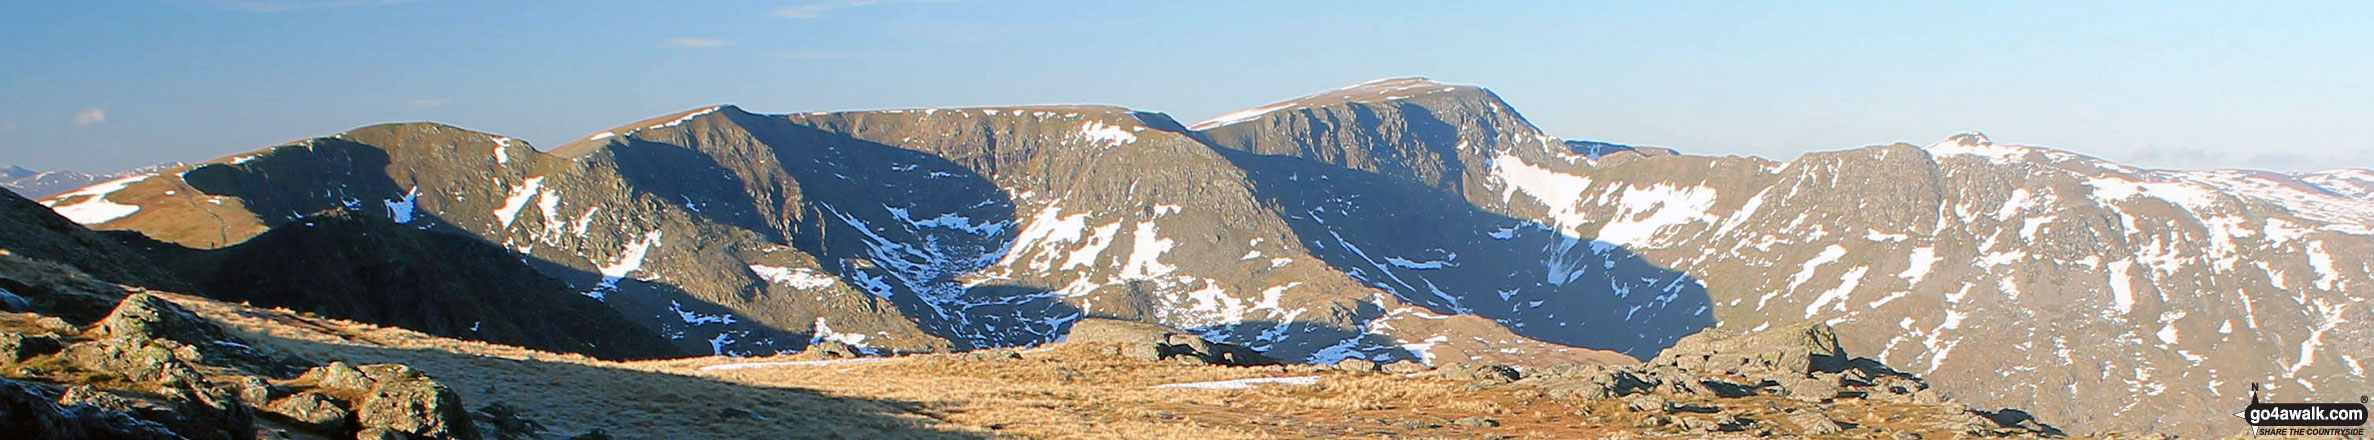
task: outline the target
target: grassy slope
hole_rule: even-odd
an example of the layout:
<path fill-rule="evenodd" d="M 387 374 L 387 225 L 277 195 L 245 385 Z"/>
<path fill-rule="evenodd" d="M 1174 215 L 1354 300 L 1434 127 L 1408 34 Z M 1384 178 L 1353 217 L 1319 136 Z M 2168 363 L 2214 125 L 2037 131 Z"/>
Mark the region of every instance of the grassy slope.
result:
<path fill-rule="evenodd" d="M 708 357 L 624 363 L 429 336 L 415 332 L 222 303 L 189 296 L 171 298 L 257 342 L 316 359 L 368 363 L 391 362 L 409 364 L 454 387 L 474 407 L 500 401 L 527 409 L 527 415 L 565 436 L 599 428 L 624 438 L 1481 438 L 1588 438 L 1612 434 L 1661 432 L 1636 427 L 1649 415 L 1625 411 L 1620 400 L 1561 401 L 1518 386 L 1481 387 L 1441 380 L 1315 370 L 1310 367 L 1217 367 L 1138 362 L 1104 354 L 1104 347 L 1066 343 L 1021 353 L 1019 361 L 967 361 L 963 355 L 920 355 L 873 361 L 702 371 L 702 366 L 790 360 Z M 1781 434 L 1793 433 L 1780 411 L 1815 408 L 1840 421 L 1871 428 L 1915 430 L 1928 438 L 1953 438 L 1953 433 L 1919 427 L 1938 417 L 1938 408 L 1850 399 L 1819 406 L 1776 397 L 1724 399 L 1719 404 Z M 1151 389 L 1159 384 L 1302 375 L 1322 376 L 1315 386 L 1263 386 L 1245 390 Z M 1498 420 L 1498 427 L 1460 427 L 1449 422 L 1470 415 Z M 727 409 L 750 410 L 766 420 L 720 415 Z M 1713 415 L 1684 413 L 1681 418 Z"/>

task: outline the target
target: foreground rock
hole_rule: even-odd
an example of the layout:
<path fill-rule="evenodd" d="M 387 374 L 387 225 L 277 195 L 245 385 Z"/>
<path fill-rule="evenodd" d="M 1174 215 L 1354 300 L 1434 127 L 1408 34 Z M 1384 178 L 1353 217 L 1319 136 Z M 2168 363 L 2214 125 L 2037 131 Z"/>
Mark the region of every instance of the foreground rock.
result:
<path fill-rule="evenodd" d="M 285 437 L 293 435 L 333 438 L 479 439 L 478 429 L 458 395 L 421 372 L 402 365 L 381 364 L 356 367 L 337 362 L 306 369 L 313 362 L 256 348 L 158 294 L 136 293 L 123 298 L 111 312 L 88 328 L 10 325 L 0 329 L 0 342 L 8 342 L 8 356 L 0 359 L 11 379 L 0 383 L 0 433 L 37 433 L 34 438 L 179 438 L 217 440 Z M 46 317 L 29 319 L 21 314 L 10 323 L 46 322 Z"/>

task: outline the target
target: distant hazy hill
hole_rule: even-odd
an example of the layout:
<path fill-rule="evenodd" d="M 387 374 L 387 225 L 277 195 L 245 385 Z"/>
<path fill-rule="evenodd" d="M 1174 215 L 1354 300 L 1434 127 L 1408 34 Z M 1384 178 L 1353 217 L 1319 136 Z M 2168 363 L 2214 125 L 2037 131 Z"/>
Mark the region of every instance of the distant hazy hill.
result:
<path fill-rule="evenodd" d="M 184 166 L 180 161 L 125 170 L 96 174 L 73 171 L 56 171 L 40 172 L 12 165 L 0 165 L 0 186 L 25 197 L 34 198 L 46 197 L 99 182 L 135 175 L 151 173 L 156 171 Z"/>

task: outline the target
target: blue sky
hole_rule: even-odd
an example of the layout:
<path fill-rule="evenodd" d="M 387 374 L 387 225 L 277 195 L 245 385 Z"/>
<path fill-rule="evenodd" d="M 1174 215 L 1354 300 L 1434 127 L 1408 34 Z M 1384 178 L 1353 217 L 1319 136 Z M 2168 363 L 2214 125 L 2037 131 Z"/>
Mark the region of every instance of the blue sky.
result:
<path fill-rule="evenodd" d="M 1483 2 L 725 1 L 699 2 L 288 0 L 12 1 L 0 3 L 0 161 L 40 169 L 108 170 L 170 160 L 202 160 L 379 122 L 429 120 L 518 137 L 547 148 L 618 124 L 709 104 L 732 103 L 761 112 L 1099 102 L 1166 112 L 1186 122 L 1378 77 L 1419 76 L 1492 88 L 1540 126 L 1563 137 L 1675 147 L 1691 153 L 1793 158 L 1800 153 L 1896 142 L 1923 143 L 1975 129 L 2001 142 L 2048 145 L 2142 165 L 2296 170 L 2374 166 L 2374 27 L 2374 7 L 2362 2 L 1886 2 Z"/>

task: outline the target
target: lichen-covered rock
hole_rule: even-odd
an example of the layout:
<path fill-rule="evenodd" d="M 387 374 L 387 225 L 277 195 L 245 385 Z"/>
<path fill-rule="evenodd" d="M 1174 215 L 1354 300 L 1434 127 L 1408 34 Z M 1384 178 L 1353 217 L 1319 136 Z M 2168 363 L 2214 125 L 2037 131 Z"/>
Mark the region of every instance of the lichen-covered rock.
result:
<path fill-rule="evenodd" d="M 480 438 L 458 394 L 440 384 L 424 378 L 399 379 L 380 381 L 360 402 L 357 410 L 359 423 L 366 429 L 382 428 L 410 435 L 438 439 L 461 439 L 474 440 Z"/>
<path fill-rule="evenodd" d="M 64 348 L 63 344 L 52 338 L 24 334 L 13 332 L 0 331 L 0 363 L 17 363 L 33 357 L 56 353 Z"/>
<path fill-rule="evenodd" d="M 114 311 L 98 323 L 99 332 L 110 338 L 137 341 L 156 339 L 167 340 L 193 346 L 210 346 L 219 341 L 235 341 L 219 328 L 183 308 L 160 297 L 145 293 L 137 293 L 128 296 L 118 304 Z"/>
<path fill-rule="evenodd" d="M 163 344 L 105 340 L 79 343 L 70 346 L 58 356 L 76 366 L 88 370 L 117 374 L 136 382 L 151 382 L 172 385 L 200 381 L 200 374 L 177 356 L 175 350 Z"/>
<path fill-rule="evenodd" d="M 270 413 L 315 430 L 336 432 L 347 429 L 352 425 L 353 415 L 343 404 L 334 398 L 318 392 L 304 392 L 272 402 L 265 407 Z"/>
<path fill-rule="evenodd" d="M 359 391 L 369 391 L 377 381 L 352 365 L 339 361 L 333 361 L 328 364 L 310 369 L 298 377 L 299 381 L 311 381 L 317 386 L 336 390 Z"/>

